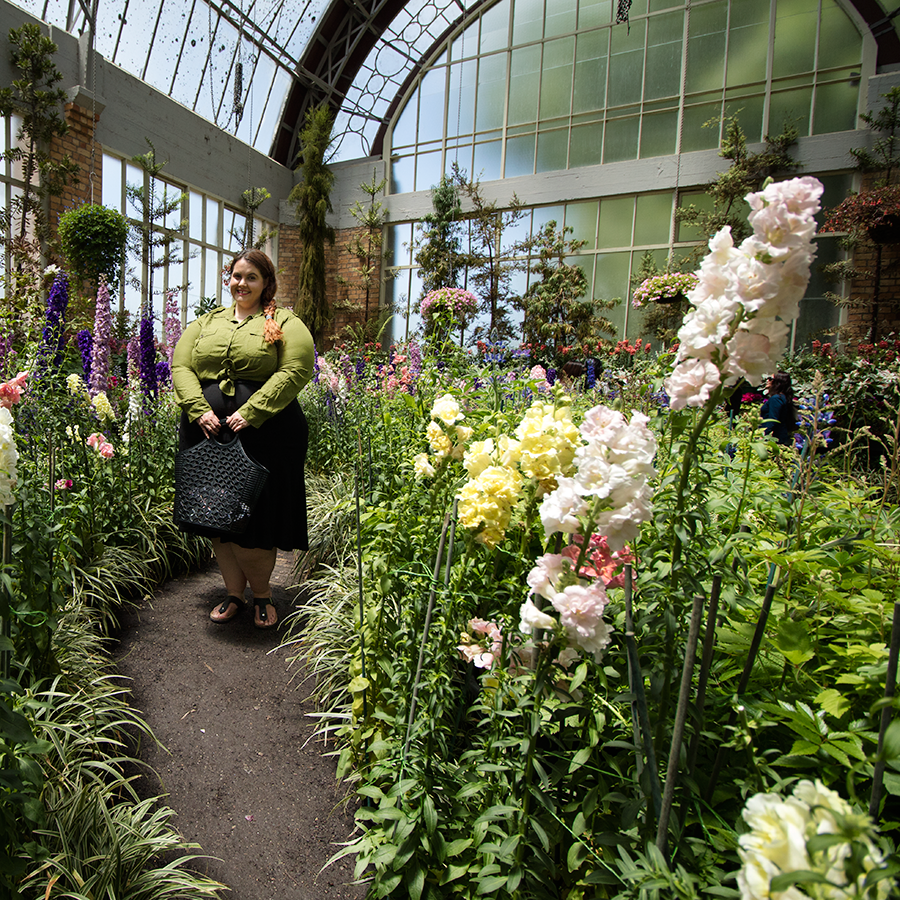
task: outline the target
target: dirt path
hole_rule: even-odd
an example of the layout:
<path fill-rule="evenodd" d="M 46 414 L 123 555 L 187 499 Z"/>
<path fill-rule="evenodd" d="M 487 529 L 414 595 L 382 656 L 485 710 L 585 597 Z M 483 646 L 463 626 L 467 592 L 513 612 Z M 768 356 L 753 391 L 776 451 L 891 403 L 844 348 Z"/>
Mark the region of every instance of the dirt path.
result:
<path fill-rule="evenodd" d="M 334 762 L 323 754 L 322 743 L 312 741 L 311 705 L 297 667 L 288 668 L 285 651 L 274 651 L 280 634 L 254 629 L 251 608 L 228 625 L 214 625 L 207 614 L 224 592 L 215 566 L 207 571 L 168 582 L 136 610 L 124 616 L 116 658 L 120 673 L 132 681 L 134 707 L 139 709 L 163 746 L 141 746 L 140 756 L 157 774 L 141 776 L 141 794 L 168 794 L 167 803 L 178 813 L 175 823 L 185 839 L 199 843 L 205 856 L 194 867 L 230 887 L 233 900 L 358 900 L 365 890 L 351 884 L 353 863 L 344 860 L 320 873 L 323 865 L 352 833 L 353 817 L 340 803 L 342 794 L 334 779 Z M 290 583 L 291 557 L 280 553 L 273 581 L 275 602 L 282 622 L 290 609 L 291 600 L 284 586 Z"/>

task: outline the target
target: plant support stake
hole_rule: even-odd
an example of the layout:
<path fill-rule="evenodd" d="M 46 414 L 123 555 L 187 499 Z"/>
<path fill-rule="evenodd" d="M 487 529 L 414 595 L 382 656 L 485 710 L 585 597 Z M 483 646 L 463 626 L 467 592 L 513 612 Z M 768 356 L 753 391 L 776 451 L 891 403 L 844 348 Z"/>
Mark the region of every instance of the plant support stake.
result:
<path fill-rule="evenodd" d="M 659 818 L 656 845 L 660 852 L 665 854 L 667 841 L 668 824 L 674 796 L 675 784 L 677 778 L 680 755 L 699 634 L 704 598 L 699 595 L 694 597 L 692 613 L 684 662 L 678 703 L 670 748 L 662 807 Z"/>

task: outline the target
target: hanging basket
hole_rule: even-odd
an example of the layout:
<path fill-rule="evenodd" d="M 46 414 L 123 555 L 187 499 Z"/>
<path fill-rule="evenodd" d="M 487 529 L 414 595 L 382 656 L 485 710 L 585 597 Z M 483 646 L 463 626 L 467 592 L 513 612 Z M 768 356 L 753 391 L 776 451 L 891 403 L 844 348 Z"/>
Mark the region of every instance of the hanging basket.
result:
<path fill-rule="evenodd" d="M 680 303 L 687 300 L 687 297 L 685 293 L 679 291 L 674 294 L 668 295 L 662 295 L 655 299 L 657 303 L 667 305 L 672 305 Z"/>
<path fill-rule="evenodd" d="M 881 217 L 883 218 L 877 223 L 868 228 L 868 236 L 874 243 L 881 244 L 885 244 L 900 243 L 900 215 L 892 214 Z"/>

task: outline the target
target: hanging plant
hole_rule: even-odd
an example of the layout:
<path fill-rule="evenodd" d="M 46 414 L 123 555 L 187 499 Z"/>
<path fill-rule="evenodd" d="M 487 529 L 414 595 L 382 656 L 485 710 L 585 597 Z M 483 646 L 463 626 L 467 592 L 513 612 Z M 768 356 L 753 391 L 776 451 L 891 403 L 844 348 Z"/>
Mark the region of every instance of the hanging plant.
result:
<path fill-rule="evenodd" d="M 663 304 L 672 304 L 685 300 L 687 293 L 698 284 L 698 276 L 693 273 L 674 272 L 661 274 L 645 279 L 633 294 L 632 307 L 637 308 L 650 301 Z"/>
<path fill-rule="evenodd" d="M 105 274 L 111 290 L 115 289 L 120 277 L 129 227 L 127 219 L 118 211 L 96 204 L 85 204 L 67 211 L 60 218 L 58 233 L 62 250 L 68 261 L 76 283 L 90 282 L 95 291 L 99 283 L 100 275 Z"/>
<path fill-rule="evenodd" d="M 846 198 L 836 207 L 828 211 L 821 232 L 843 232 L 856 236 L 866 233 L 876 242 L 885 242 L 884 232 L 900 224 L 900 184 L 892 184 L 852 194 Z"/>

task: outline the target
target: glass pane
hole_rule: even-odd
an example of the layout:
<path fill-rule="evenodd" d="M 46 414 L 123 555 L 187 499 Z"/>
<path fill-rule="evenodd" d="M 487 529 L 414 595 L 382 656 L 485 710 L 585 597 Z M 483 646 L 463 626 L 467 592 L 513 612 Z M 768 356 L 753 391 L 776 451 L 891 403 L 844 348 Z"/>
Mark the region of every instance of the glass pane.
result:
<path fill-rule="evenodd" d="M 594 296 L 607 300 L 628 298 L 629 293 L 629 268 L 630 252 L 600 254 L 597 258 L 594 279 Z M 614 323 L 618 317 L 620 322 L 624 321 L 623 303 L 616 309 L 610 310 L 606 315 Z M 620 318 L 615 315 L 620 312 Z"/>
<path fill-rule="evenodd" d="M 605 97 L 609 32 L 602 30 L 578 35 L 576 48 L 574 103 L 574 112 L 578 113 L 605 109 Z"/>
<path fill-rule="evenodd" d="M 646 24 L 643 20 L 631 24 L 630 32 L 622 28 L 613 29 L 611 33 L 608 106 L 616 106 L 638 102 L 641 97 L 644 53 L 644 39 Z"/>
<path fill-rule="evenodd" d="M 582 0 L 579 4 L 579 28 L 584 29 L 610 23 L 612 20 L 613 0 Z"/>
<path fill-rule="evenodd" d="M 666 244 L 669 240 L 672 211 L 672 194 L 660 194 L 638 195 L 637 200 L 633 244 L 637 246 L 648 244 Z"/>
<path fill-rule="evenodd" d="M 415 91 L 395 122 L 392 134 L 392 147 L 396 148 L 414 144 L 417 136 L 417 113 L 418 91 Z"/>
<path fill-rule="evenodd" d="M 574 32 L 576 28 L 577 4 L 576 0 L 553 0 L 548 4 L 545 25 L 545 38 Z"/>
<path fill-rule="evenodd" d="M 533 174 L 534 170 L 535 138 L 534 134 L 508 139 L 506 146 L 505 178 Z"/>
<path fill-rule="evenodd" d="M 690 19 L 689 42 L 689 52 L 687 66 L 687 91 L 691 93 L 699 91 L 721 89 L 724 76 L 725 34 L 727 19 L 727 5 L 717 3 L 692 8 Z"/>
<path fill-rule="evenodd" d="M 479 61 L 476 124 L 476 130 L 481 131 L 502 127 L 506 95 L 507 73 L 507 54 L 503 53 L 484 57 Z"/>
<path fill-rule="evenodd" d="M 640 120 L 636 117 L 608 120 L 606 128 L 603 162 L 607 163 L 617 161 L 635 159 L 637 155 L 638 134 Z"/>
<path fill-rule="evenodd" d="M 224 277 L 222 271 L 219 253 L 212 249 L 207 249 L 202 253 L 203 265 L 204 296 L 219 298 L 219 303 L 226 305 L 231 305 L 232 301 L 230 294 L 226 294 L 222 288 Z"/>
<path fill-rule="evenodd" d="M 766 77 L 766 65 L 768 54 L 769 26 L 767 21 L 763 24 L 735 28 L 732 24 L 729 35 L 726 65 L 726 84 L 731 85 L 754 83 L 764 81 Z M 734 4 L 732 9 L 743 4 Z"/>
<path fill-rule="evenodd" d="M 761 95 L 756 97 L 746 97 L 728 101 L 725 106 L 725 116 L 737 115 L 739 123 L 744 132 L 748 142 L 757 142 L 763 140 L 763 113 L 764 99 Z M 783 120 L 775 120 L 770 115 L 769 124 L 769 130 L 775 129 L 774 133 L 778 133 L 784 123 Z"/>
<path fill-rule="evenodd" d="M 502 145 L 500 141 L 492 141 L 484 143 L 476 144 L 474 150 L 473 172 L 483 181 L 499 180 L 502 176 Z"/>
<path fill-rule="evenodd" d="M 151 0 L 145 3 L 129 4 L 127 8 L 127 15 L 122 22 L 120 36 L 113 61 L 128 71 L 137 74 L 141 72 L 149 50 L 149 37 L 153 34 L 162 0 Z M 113 19 L 106 19 L 107 22 L 114 22 L 118 25 L 123 10 L 119 9 Z"/>
<path fill-rule="evenodd" d="M 513 46 L 542 39 L 544 0 L 515 0 L 515 7 L 513 23 Z"/>
<path fill-rule="evenodd" d="M 641 158 L 668 155 L 676 152 L 677 125 L 678 115 L 677 111 L 649 115 L 645 114 L 642 120 L 640 154 Z"/>
<path fill-rule="evenodd" d="M 730 6 L 731 24 L 731 29 L 752 25 L 764 24 L 768 26 L 770 15 L 770 0 L 731 0 Z"/>
<path fill-rule="evenodd" d="M 471 172 L 477 175 L 477 170 L 473 168 L 473 148 L 471 143 L 465 142 L 457 142 L 457 145 L 453 147 L 448 146 L 444 161 L 444 173 L 449 177 L 452 173 L 454 165 L 462 172 Z"/>
<path fill-rule="evenodd" d="M 482 54 L 506 48 L 509 43 L 509 19 L 510 9 L 508 3 L 500 3 L 490 9 L 481 18 L 480 50 Z"/>
<path fill-rule="evenodd" d="M 187 319 L 189 322 L 195 318 L 194 308 L 199 304 L 201 298 L 205 295 L 202 290 L 202 260 L 194 247 L 195 255 L 188 262 L 189 284 L 187 294 L 187 304 L 188 308 Z"/>
<path fill-rule="evenodd" d="M 556 230 L 559 231 L 563 226 L 563 221 L 565 213 L 565 207 L 562 205 L 552 205 L 554 206 L 537 207 L 533 210 L 532 225 L 532 233 L 535 234 L 551 221 L 556 222 Z"/>
<path fill-rule="evenodd" d="M 634 211 L 634 196 L 605 199 L 600 203 L 600 211 L 598 235 L 598 248 L 631 246 L 632 226 Z"/>
<path fill-rule="evenodd" d="M 391 172 L 391 193 L 405 193 L 413 190 L 414 178 L 415 156 L 407 156 L 394 159 L 392 159 Z"/>
<path fill-rule="evenodd" d="M 846 66 L 859 65 L 862 54 L 862 40 L 852 20 L 834 2 L 824 1 L 821 16 L 818 62 L 819 67 Z"/>
<path fill-rule="evenodd" d="M 684 14 L 679 12 L 653 17 L 648 20 L 648 43 L 646 55 L 644 93 L 645 100 L 672 96 L 676 97 L 680 94 Z"/>
<path fill-rule="evenodd" d="M 440 151 L 420 154 L 417 159 L 415 186 L 414 190 L 428 190 L 439 183 L 442 172 L 441 166 L 442 162 L 442 155 Z"/>
<path fill-rule="evenodd" d="M 822 85 L 816 88 L 813 127 L 813 134 L 820 134 L 855 129 L 859 88 L 848 81 L 834 84 Z"/>
<path fill-rule="evenodd" d="M 572 239 L 586 242 L 583 249 L 586 251 L 596 249 L 597 223 L 599 206 L 596 201 L 587 201 L 567 204 L 565 212 L 565 225 L 573 227 Z"/>
<path fill-rule="evenodd" d="M 541 81 L 540 121 L 569 115 L 572 90 L 573 59 L 575 46 L 575 38 L 571 37 L 547 42 L 544 46 L 543 65 Z"/>
<path fill-rule="evenodd" d="M 573 168 L 601 163 L 602 159 L 603 123 L 588 124 L 571 128 L 569 165 Z"/>
<path fill-rule="evenodd" d="M 679 206 L 684 207 L 695 206 L 699 211 L 710 212 L 715 208 L 713 198 L 704 192 L 690 192 L 682 195 L 679 201 Z M 682 222 L 677 224 L 676 235 L 676 240 L 680 242 L 707 241 L 710 236 L 703 233 L 696 227 Z"/>
<path fill-rule="evenodd" d="M 212 198 L 206 197 L 206 228 L 205 239 L 207 243 L 218 245 L 220 204 Z"/>
<path fill-rule="evenodd" d="M 541 62 L 541 54 L 539 45 L 513 50 L 511 58 L 509 108 L 508 121 L 510 125 L 532 122 L 537 120 L 537 106 L 539 90 L 539 77 Z"/>
<path fill-rule="evenodd" d="M 122 163 L 120 159 L 103 153 L 102 166 L 102 202 L 104 206 L 122 212 Z"/>
<path fill-rule="evenodd" d="M 782 92 L 773 92 L 770 101 L 769 125 L 768 132 L 774 134 L 779 133 L 788 122 L 796 126 L 801 136 L 809 135 L 809 129 L 811 112 L 812 88 L 806 87 L 801 89 Z"/>
<path fill-rule="evenodd" d="M 775 28 L 773 70 L 774 78 L 814 70 L 815 48 L 818 14 L 818 0 L 778 0 Z"/>
<path fill-rule="evenodd" d="M 448 95 L 446 133 L 449 137 L 462 134 L 472 134 L 474 127 L 474 114 L 477 64 L 475 60 L 470 60 L 463 63 L 456 63 L 450 66 L 450 83 Z"/>
<path fill-rule="evenodd" d="M 203 234 L 203 222 L 202 218 L 203 210 L 203 200 L 202 195 L 195 191 L 191 191 L 189 195 L 188 210 L 189 220 L 188 233 L 190 238 L 196 240 L 202 240 Z"/>
<path fill-rule="evenodd" d="M 446 77 L 446 69 L 442 67 L 429 71 L 423 78 L 420 89 L 420 117 L 417 136 L 425 137 L 429 139 L 439 138 L 442 133 L 442 124 L 444 120 L 445 97 L 446 89 L 445 81 Z"/>

